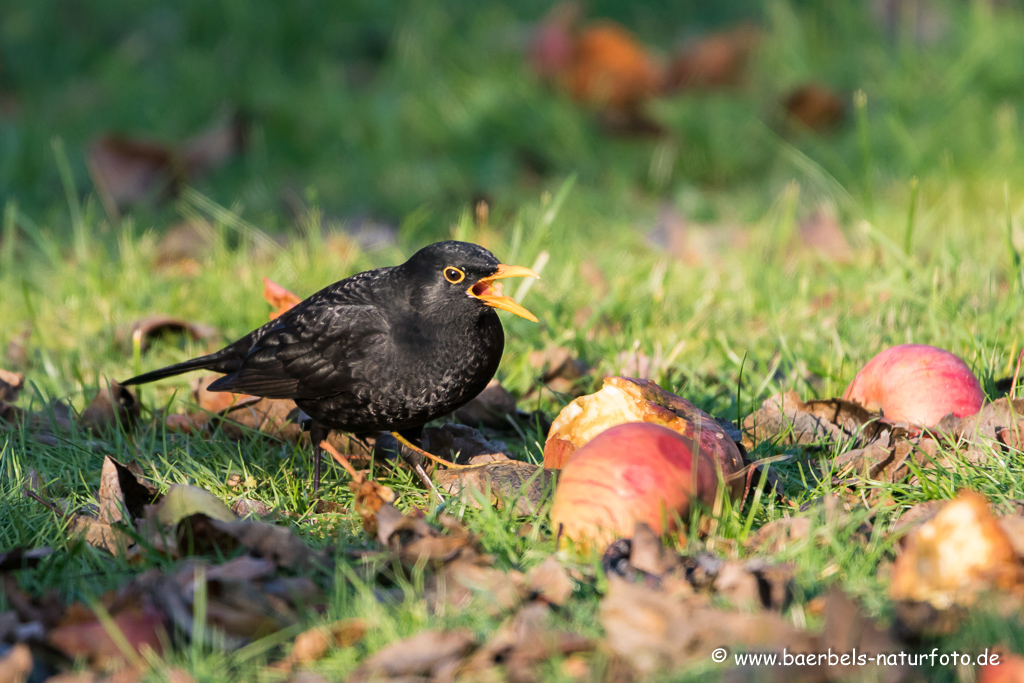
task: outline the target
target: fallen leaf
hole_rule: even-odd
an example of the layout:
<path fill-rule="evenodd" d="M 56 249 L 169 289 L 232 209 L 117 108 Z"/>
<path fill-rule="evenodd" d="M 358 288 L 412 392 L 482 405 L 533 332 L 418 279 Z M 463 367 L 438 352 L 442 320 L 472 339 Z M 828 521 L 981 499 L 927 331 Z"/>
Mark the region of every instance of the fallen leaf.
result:
<path fill-rule="evenodd" d="M 459 670 L 462 676 L 485 675 L 502 666 L 509 681 L 516 682 L 536 681 L 541 679 L 536 669 L 538 665 L 555 657 L 564 657 L 570 654 L 594 650 L 595 642 L 577 633 L 572 633 L 553 628 L 550 622 L 551 613 L 547 605 L 536 603 L 526 606 L 517 614 L 505 621 L 489 639 Z"/>
<path fill-rule="evenodd" d="M 199 323 L 194 323 L 175 317 L 163 315 L 155 315 L 134 322 L 127 326 L 118 329 L 115 337 L 119 346 L 128 353 L 132 350 L 133 340 L 138 339 L 144 353 L 155 338 L 170 334 L 183 334 L 198 342 L 207 342 L 218 338 L 218 333 L 213 327 Z"/>
<path fill-rule="evenodd" d="M 469 630 L 445 631 L 427 630 L 386 646 L 366 659 L 347 679 L 353 683 L 383 680 L 390 678 L 422 676 L 432 677 L 435 673 L 447 668 L 460 660 L 476 646 L 476 639 Z"/>
<path fill-rule="evenodd" d="M 270 320 L 275 319 L 302 301 L 302 299 L 280 285 L 265 277 L 263 278 L 264 286 L 263 297 L 273 309 L 269 315 Z"/>
<path fill-rule="evenodd" d="M 96 436 L 104 436 L 114 430 L 130 430 L 135 424 L 141 413 L 141 407 L 137 401 L 135 395 L 128 389 L 115 381 L 111 380 L 106 388 L 102 387 L 81 415 L 81 423 Z"/>
<path fill-rule="evenodd" d="M 17 643 L 0 657 L 0 681 L 7 683 L 25 683 L 33 669 L 33 659 L 29 647 L 22 643 Z"/>
<path fill-rule="evenodd" d="M 170 147 L 154 141 L 128 138 L 118 135 L 107 134 L 97 139 L 90 147 L 87 162 L 92 179 L 109 210 L 122 209 L 133 204 L 151 203 L 174 196 L 185 181 L 185 170 L 180 160 Z"/>
<path fill-rule="evenodd" d="M 440 457 L 445 457 L 455 463 L 464 464 L 477 456 L 492 454 L 508 454 L 507 446 L 503 442 L 490 440 L 474 427 L 450 423 L 446 423 L 437 427 L 425 427 L 422 432 L 421 445 L 424 450 Z"/>
<path fill-rule="evenodd" d="M 739 85 L 745 76 L 746 68 L 751 56 L 760 42 L 760 29 L 750 25 L 741 25 L 730 30 L 706 35 L 695 40 L 678 52 L 672 59 L 667 71 L 666 90 L 670 92 L 689 89 L 708 90 Z"/>
<path fill-rule="evenodd" d="M 368 628 L 366 622 L 361 619 L 353 618 L 339 621 L 329 625 L 311 628 L 299 634 L 294 641 L 292 649 L 286 661 L 286 666 L 305 665 L 323 658 L 332 648 L 352 646 L 362 640 Z"/>
<path fill-rule="evenodd" d="M 893 600 L 927 602 L 939 609 L 945 609 L 955 604 L 969 605 L 982 590 L 994 588 L 1005 589 L 1015 588 L 1022 579 L 1020 562 L 1006 533 L 990 512 L 985 497 L 971 491 L 963 491 L 954 500 L 950 501 L 931 519 L 915 529 L 907 538 L 903 553 L 898 556 L 893 566 L 890 596 Z"/>
<path fill-rule="evenodd" d="M 711 607 L 698 597 L 674 595 L 609 576 L 609 591 L 600 602 L 600 621 L 605 631 L 608 647 L 617 655 L 627 660 L 641 672 L 647 673 L 672 668 L 678 668 L 690 662 L 708 661 L 714 648 L 726 647 L 731 651 L 782 651 L 783 647 L 791 654 L 816 652 L 814 637 L 794 627 L 777 614 L 765 612 L 754 614 L 731 612 Z"/>
<path fill-rule="evenodd" d="M 499 429 L 508 428 L 508 417 L 516 414 L 516 400 L 501 384 L 497 378 L 492 378 L 483 391 L 471 401 L 454 412 L 455 418 L 466 425 L 487 427 L 493 429 Z"/>
<path fill-rule="evenodd" d="M 127 467 L 119 463 L 109 456 L 105 456 L 101 472 L 98 496 L 99 509 L 98 518 L 101 523 L 112 524 L 140 519 L 145 516 L 145 506 L 152 504 L 159 498 L 157 489 L 141 480 Z M 128 512 L 128 520 L 124 516 L 124 512 Z"/>
<path fill-rule="evenodd" d="M 237 521 L 238 517 L 229 509 L 225 503 L 208 491 L 197 487 L 185 485 L 173 485 L 159 503 L 153 506 L 146 512 L 145 516 L 153 519 L 163 526 L 175 525 L 187 517 L 197 514 L 201 514 L 212 519 L 227 522 Z"/>
<path fill-rule="evenodd" d="M 82 656 L 88 659 L 93 665 L 104 668 L 125 662 L 129 654 L 122 652 L 118 641 L 126 643 L 134 655 L 143 655 L 147 649 L 160 654 L 167 639 L 164 614 L 154 610 L 130 609 L 111 616 L 112 624 L 120 633 L 116 640 L 98 618 L 86 622 L 72 623 L 58 626 L 49 632 L 47 639 L 50 644 L 72 659 Z"/>
<path fill-rule="evenodd" d="M 493 504 L 498 508 L 513 507 L 517 514 L 525 516 L 535 514 L 552 494 L 555 474 L 536 465 L 520 461 L 506 459 L 461 469 L 438 470 L 434 475 L 434 481 L 443 490 L 458 497 L 472 507 L 480 507 L 484 504 Z"/>
<path fill-rule="evenodd" d="M 827 205 L 820 205 L 811 215 L 799 222 L 798 230 L 803 246 L 826 260 L 841 263 L 850 263 L 853 259 L 853 252 L 842 228 L 835 215 L 834 209 Z"/>
<path fill-rule="evenodd" d="M 135 541 L 125 532 L 106 523 L 85 515 L 77 515 L 72 518 L 69 528 L 69 534 L 80 538 L 90 545 L 105 551 L 116 557 L 124 556 L 128 549 L 135 545 Z"/>
<path fill-rule="evenodd" d="M 575 584 L 566 570 L 554 555 L 550 555 L 545 560 L 528 571 L 525 577 L 524 583 L 528 591 L 547 603 L 558 606 L 565 604 L 572 594 Z"/>
<path fill-rule="evenodd" d="M 796 88 L 783 98 L 782 105 L 790 119 L 814 131 L 821 132 L 836 128 L 843 120 L 845 115 L 845 108 L 843 100 L 836 94 L 820 84 L 810 83 Z"/>
<path fill-rule="evenodd" d="M 177 269 L 193 276 L 199 272 L 201 262 L 205 261 L 212 248 L 213 227 L 202 220 L 192 220 L 173 225 L 165 231 L 156 248 L 156 258 L 154 264 L 158 269 Z"/>
<path fill-rule="evenodd" d="M 746 545 L 750 548 L 769 555 L 775 554 L 794 544 L 808 539 L 811 528 L 811 520 L 808 516 L 801 517 L 788 517 L 772 520 L 757 530 L 748 540 Z"/>
<path fill-rule="evenodd" d="M 578 395 L 585 392 L 583 379 L 587 377 L 591 367 L 574 356 L 570 350 L 563 347 L 551 347 L 542 351 L 535 351 L 530 353 L 528 360 L 531 367 L 539 371 L 539 381 L 553 392 L 562 394 Z"/>
<path fill-rule="evenodd" d="M 0 401 L 5 402 L 13 402 L 17 400 L 18 396 L 24 385 L 24 375 L 20 373 L 12 372 L 0 368 Z"/>
<path fill-rule="evenodd" d="M 743 422 L 743 429 L 747 436 L 743 443 L 750 448 L 762 441 L 768 440 L 790 445 L 817 445 L 848 442 L 861 438 L 865 442 L 873 441 L 887 425 L 879 422 L 880 415 L 869 411 L 856 403 L 839 399 L 832 399 L 803 402 L 796 392 L 791 391 L 771 396 L 763 402 L 759 409 L 745 418 Z"/>

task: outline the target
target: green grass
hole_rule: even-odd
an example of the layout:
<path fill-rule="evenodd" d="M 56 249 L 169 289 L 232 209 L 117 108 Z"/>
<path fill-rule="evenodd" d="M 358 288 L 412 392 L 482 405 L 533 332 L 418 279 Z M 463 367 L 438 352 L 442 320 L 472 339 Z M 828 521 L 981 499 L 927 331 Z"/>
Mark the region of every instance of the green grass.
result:
<path fill-rule="evenodd" d="M 1024 207 L 1019 111 L 1024 104 L 1024 15 L 1018 9 L 949 2 L 948 36 L 936 44 L 919 44 L 905 31 L 889 36 L 873 24 L 860 2 L 626 6 L 591 2 L 591 14 L 617 18 L 663 52 L 684 35 L 750 18 L 766 28 L 748 85 L 735 91 L 681 95 L 651 104 L 651 115 L 670 131 L 661 139 L 608 138 L 589 114 L 529 75 L 520 52 L 541 4 L 407 3 L 180 3 L 165 8 L 115 1 L 86 12 L 70 2 L 7 2 L 0 9 L 0 91 L 18 98 L 21 114 L 0 121 L 0 352 L 27 332 L 26 408 L 62 397 L 80 411 L 105 378 L 123 378 L 137 371 L 131 352 L 115 344 L 115 329 L 158 311 L 209 324 L 228 342 L 266 320 L 261 276 L 303 295 L 361 269 L 397 263 L 424 244 L 451 236 L 484 243 L 504 261 L 531 265 L 545 252 L 550 259 L 524 302 L 542 323 L 506 318 L 507 350 L 498 377 L 521 396 L 537 384 L 528 354 L 549 345 L 567 346 L 590 364 L 609 368 L 618 352 L 634 349 L 665 359 L 654 379 L 717 416 L 741 420 L 772 393 L 793 388 L 806 398 L 838 396 L 865 361 L 887 345 L 912 341 L 944 347 L 966 358 L 993 399 L 996 380 L 1010 375 L 1024 336 L 1021 214 Z M 313 526 L 306 452 L 255 437 L 236 442 L 168 435 L 149 418 L 136 436 L 110 435 L 100 450 L 83 435 L 46 447 L 21 432 L 0 433 L 0 548 L 48 544 L 62 551 L 20 580 L 33 593 L 56 589 L 68 600 L 98 595 L 142 571 L 68 539 L 50 513 L 21 494 L 30 471 L 75 504 L 94 502 L 103 455 L 138 461 L 159 487 L 192 482 L 224 498 L 257 497 L 283 513 L 314 543 L 342 546 L 366 543 L 357 519 Z M 105 215 L 83 161 L 89 140 L 106 129 L 176 141 L 194 132 L 226 105 L 238 107 L 251 123 L 249 150 L 170 205 L 138 208 L 120 221 Z M 850 540 L 860 519 L 821 528 L 822 543 L 797 544 L 777 559 L 796 563 L 798 606 L 838 582 L 884 618 L 893 614 L 878 564 L 894 555 L 884 524 L 898 509 L 880 510 L 868 542 Z M 339 568 L 328 616 L 364 616 L 375 626 L 364 647 L 335 654 L 322 665 L 327 677 L 344 677 L 362 654 L 435 623 L 412 587 L 401 605 L 379 605 L 366 586 Z M 974 487 L 1002 504 L 1022 497 L 1020 456 L 1000 456 L 998 467 L 932 470 L 916 486 L 894 485 L 891 494 L 902 507 Z M 645 238 L 666 206 L 695 223 L 749 230 L 747 246 L 724 249 L 697 266 L 677 261 Z M 508 512 L 455 510 L 505 567 L 527 569 L 555 549 L 543 523 L 523 538 Z M 849 102 L 847 121 L 831 135 L 799 130 L 785 122 L 777 101 L 788 89 L 810 79 L 827 83 Z M 822 201 L 836 207 L 856 255 L 840 266 L 801 252 L 785 239 Z M 196 214 L 212 222 L 215 239 L 193 275 L 153 267 L 164 228 Z M 269 643 L 234 657 L 205 648 L 173 655 L 201 680 L 249 679 L 268 657 Z M 788 497 L 802 504 L 828 491 L 811 473 L 828 452 L 762 446 L 757 455 L 790 455 L 779 467 Z M 395 244 L 373 252 L 327 248 L 331 234 L 366 219 L 396 227 Z M 721 549 L 784 512 L 763 502 L 724 514 L 711 544 Z M 1021 626 L 984 615 L 948 643 L 980 649 L 996 641 L 1024 648 Z M 188 377 L 141 389 L 146 410 L 183 410 Z M 583 586 L 560 621 L 596 636 L 597 591 Z M 145 369 L 191 357 L 205 349 L 177 338 L 161 341 L 140 360 Z M 410 475 L 401 471 L 387 478 L 407 507 L 428 502 Z M 489 634 L 498 621 L 470 610 L 440 621 Z M 329 468 L 324 498 L 350 503 L 345 475 Z M 511 441 L 519 457 L 539 461 L 544 434 Z M 224 485 L 230 473 L 249 473 L 259 487 L 239 494 Z M 471 209 L 483 197 L 492 205 L 489 227 L 476 226 Z M 553 415 L 564 399 L 545 393 L 535 406 Z M 599 267 L 604 287 L 587 284 L 584 263 Z"/>

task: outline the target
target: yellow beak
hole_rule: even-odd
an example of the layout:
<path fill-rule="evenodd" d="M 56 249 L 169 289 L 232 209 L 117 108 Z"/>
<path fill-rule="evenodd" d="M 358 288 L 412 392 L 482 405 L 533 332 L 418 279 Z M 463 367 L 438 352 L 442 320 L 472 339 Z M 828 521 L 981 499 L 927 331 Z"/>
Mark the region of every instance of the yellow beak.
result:
<path fill-rule="evenodd" d="M 515 277 L 528 277 L 539 278 L 540 276 L 529 268 L 522 266 L 499 264 L 496 272 L 489 276 L 482 278 L 467 290 L 467 294 L 482 301 L 489 306 L 510 312 L 533 322 L 538 322 L 537 318 L 526 309 L 517 303 L 510 297 L 502 296 L 501 292 L 502 284 L 493 282 L 500 279 Z"/>

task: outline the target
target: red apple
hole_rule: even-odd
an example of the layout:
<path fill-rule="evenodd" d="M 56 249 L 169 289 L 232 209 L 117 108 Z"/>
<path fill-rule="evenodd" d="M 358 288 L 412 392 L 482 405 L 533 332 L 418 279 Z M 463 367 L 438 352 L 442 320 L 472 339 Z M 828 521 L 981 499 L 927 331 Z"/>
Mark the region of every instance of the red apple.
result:
<path fill-rule="evenodd" d="M 602 547 L 615 538 L 632 536 L 636 523 L 645 521 L 657 534 L 673 529 L 677 518 L 686 519 L 695 500 L 712 507 L 719 492 L 720 467 L 712 456 L 691 438 L 661 425 L 635 422 L 620 425 L 604 431 L 573 453 L 560 475 L 552 506 L 553 528 L 582 547 Z M 724 490 L 736 496 L 743 488 L 727 486 Z"/>
<path fill-rule="evenodd" d="M 843 398 L 855 401 L 873 411 L 880 410 L 889 420 L 909 422 L 927 427 L 933 426 L 950 413 L 958 417 L 973 415 L 980 410 L 985 397 L 979 382 L 965 362 L 953 353 L 928 345 L 906 344 L 889 348 L 877 355 L 865 365 L 845 391 Z"/>

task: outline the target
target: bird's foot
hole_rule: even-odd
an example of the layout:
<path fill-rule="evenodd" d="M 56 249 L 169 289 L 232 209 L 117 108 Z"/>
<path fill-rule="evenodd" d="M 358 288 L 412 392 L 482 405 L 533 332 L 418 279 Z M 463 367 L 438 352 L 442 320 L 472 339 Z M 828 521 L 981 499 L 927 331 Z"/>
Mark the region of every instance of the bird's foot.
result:
<path fill-rule="evenodd" d="M 437 464 L 442 465 L 450 469 L 470 469 L 477 466 L 472 465 L 463 465 L 457 464 L 434 455 L 415 445 L 409 440 L 396 431 L 392 431 L 392 436 L 402 445 Z"/>

